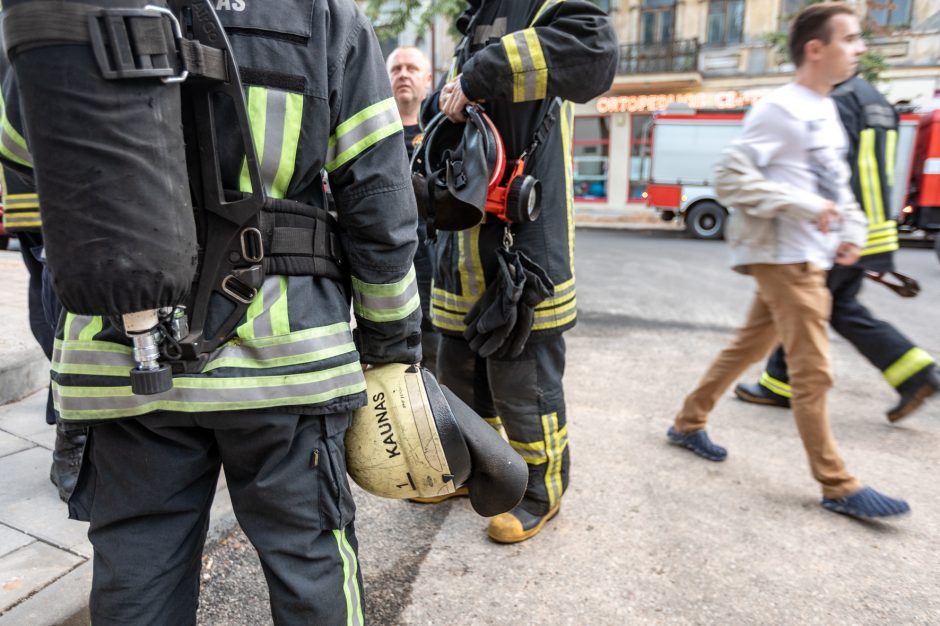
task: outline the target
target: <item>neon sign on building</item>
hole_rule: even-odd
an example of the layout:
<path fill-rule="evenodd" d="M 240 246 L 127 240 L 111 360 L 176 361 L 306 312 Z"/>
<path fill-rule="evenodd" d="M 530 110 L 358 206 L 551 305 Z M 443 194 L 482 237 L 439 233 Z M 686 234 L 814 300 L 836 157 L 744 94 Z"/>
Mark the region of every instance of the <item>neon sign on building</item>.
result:
<path fill-rule="evenodd" d="M 653 112 L 664 110 L 670 103 L 677 102 L 683 103 L 694 109 L 732 109 L 746 107 L 760 100 L 770 90 L 750 90 L 746 92 L 732 91 L 684 93 L 676 94 L 655 94 L 601 97 L 597 99 L 595 106 L 598 113 L 620 113 Z"/>

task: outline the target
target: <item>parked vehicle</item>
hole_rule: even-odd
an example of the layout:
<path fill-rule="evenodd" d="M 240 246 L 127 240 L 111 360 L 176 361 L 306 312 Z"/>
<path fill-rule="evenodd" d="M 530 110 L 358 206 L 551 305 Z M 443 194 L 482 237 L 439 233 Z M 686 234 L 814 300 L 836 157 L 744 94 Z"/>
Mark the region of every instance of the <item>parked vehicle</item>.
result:
<path fill-rule="evenodd" d="M 647 130 L 650 136 L 651 166 L 647 189 L 643 195 L 648 206 L 656 210 L 664 221 L 681 219 L 690 235 L 703 239 L 721 239 L 729 211 L 718 202 L 713 186 L 713 171 L 722 151 L 741 131 L 745 110 L 694 110 L 683 104 L 671 104 L 667 109 L 653 116 Z M 928 237 L 935 237 L 940 228 L 940 110 L 924 113 L 902 113 L 896 146 L 895 183 L 892 194 L 892 213 L 898 216 L 900 234 L 922 232 Z"/>
<path fill-rule="evenodd" d="M 902 234 L 923 231 L 927 236 L 935 238 L 935 248 L 940 259 L 940 179 L 940 109 L 917 116 L 916 139 L 913 146 L 909 179 L 909 184 L 905 187 L 903 197 L 904 205 L 898 217 L 899 230 Z"/>

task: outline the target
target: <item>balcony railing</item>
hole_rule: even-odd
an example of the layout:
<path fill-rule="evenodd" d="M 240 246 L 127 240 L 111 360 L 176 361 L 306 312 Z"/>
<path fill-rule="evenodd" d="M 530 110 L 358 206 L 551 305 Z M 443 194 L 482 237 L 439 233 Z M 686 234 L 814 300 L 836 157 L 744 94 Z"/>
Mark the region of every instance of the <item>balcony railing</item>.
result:
<path fill-rule="evenodd" d="M 623 74 L 635 74 L 681 72 L 697 71 L 699 53 L 701 48 L 700 42 L 696 39 L 689 39 L 655 44 L 628 44 L 620 46 L 618 73 Z"/>

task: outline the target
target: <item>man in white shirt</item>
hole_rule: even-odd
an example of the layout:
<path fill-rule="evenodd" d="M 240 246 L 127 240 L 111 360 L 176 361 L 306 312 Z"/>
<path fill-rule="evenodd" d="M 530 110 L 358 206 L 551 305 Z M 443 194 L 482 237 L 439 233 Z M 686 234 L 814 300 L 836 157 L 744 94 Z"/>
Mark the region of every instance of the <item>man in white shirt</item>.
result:
<path fill-rule="evenodd" d="M 835 446 L 826 409 L 826 394 L 832 383 L 828 335 L 831 296 L 826 287 L 826 271 L 835 263 L 848 266 L 856 261 L 867 234 L 866 220 L 852 194 L 846 156 L 847 140 L 830 93 L 834 86 L 854 75 L 864 48 L 858 19 L 845 3 L 828 2 L 807 7 L 794 19 L 789 36 L 789 51 L 796 67 L 795 81 L 773 92 L 747 115 L 742 136 L 727 149 L 716 173 L 716 185 L 723 204 L 734 207 L 728 233 L 734 270 L 754 276 L 758 289 L 748 317 L 731 344 L 720 353 L 694 391 L 687 398 L 668 433 L 669 440 L 711 461 L 724 461 L 727 451 L 711 442 L 705 431 L 708 413 L 728 387 L 753 363 L 764 358 L 779 340 L 783 343 L 790 365 L 793 413 L 815 479 L 821 484 L 825 509 L 861 518 L 887 517 L 909 512 L 908 504 L 863 486 L 847 469 Z"/>

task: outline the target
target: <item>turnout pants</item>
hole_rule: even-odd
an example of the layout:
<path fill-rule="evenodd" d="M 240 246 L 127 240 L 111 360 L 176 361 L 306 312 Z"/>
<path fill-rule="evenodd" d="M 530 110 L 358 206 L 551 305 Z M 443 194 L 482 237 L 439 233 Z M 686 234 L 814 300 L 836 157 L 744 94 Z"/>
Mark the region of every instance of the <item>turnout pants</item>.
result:
<path fill-rule="evenodd" d="M 830 323 L 833 329 L 852 344 L 869 362 L 880 370 L 888 383 L 902 394 L 919 388 L 934 365 L 934 359 L 926 352 L 915 345 L 888 322 L 876 319 L 857 299 L 864 280 L 864 269 L 856 266 L 849 267 L 835 266 L 829 271 L 827 282 L 833 301 Z M 760 385 L 781 396 L 790 398 L 792 394 L 785 352 L 782 346 L 778 346 L 768 360 L 760 381 Z"/>
<path fill-rule="evenodd" d="M 684 433 L 705 429 L 708 414 L 727 389 L 749 366 L 763 358 L 777 341 L 781 340 L 790 359 L 793 385 L 792 412 L 807 455 L 813 476 L 822 486 L 823 496 L 840 499 L 862 487 L 848 472 L 836 448 L 830 427 L 826 404 L 826 393 L 832 383 L 827 330 L 831 300 L 825 284 L 825 272 L 808 263 L 778 265 L 758 264 L 749 267 L 759 286 L 748 317 L 730 345 L 719 354 L 695 389 L 686 399 L 675 421 L 675 427 Z"/>
<path fill-rule="evenodd" d="M 363 624 L 361 585 L 353 520 L 355 510 L 346 476 L 343 438 L 350 421 L 350 414 L 320 416 L 234 411 L 202 414 L 164 413 L 91 426 L 79 483 L 69 503 L 71 517 L 90 521 L 89 536 L 94 548 L 93 582 L 90 603 L 91 621 L 95 626 L 158 625 L 195 625 L 202 554 L 220 467 L 224 470 L 236 517 L 258 552 L 269 589 L 275 625 Z"/>
<path fill-rule="evenodd" d="M 559 503 L 568 483 L 570 460 L 562 379 L 565 365 L 565 344 L 561 334 L 529 341 L 520 355 L 513 359 L 479 358 L 462 337 L 442 334 L 439 352 L 439 380 L 498 430 L 504 429 L 511 445 L 526 461 L 529 471 L 528 487 L 520 506 L 531 514 L 542 516 Z"/>

